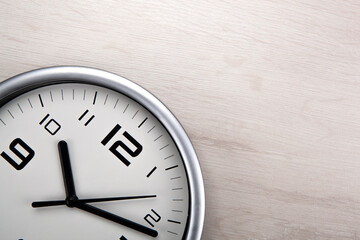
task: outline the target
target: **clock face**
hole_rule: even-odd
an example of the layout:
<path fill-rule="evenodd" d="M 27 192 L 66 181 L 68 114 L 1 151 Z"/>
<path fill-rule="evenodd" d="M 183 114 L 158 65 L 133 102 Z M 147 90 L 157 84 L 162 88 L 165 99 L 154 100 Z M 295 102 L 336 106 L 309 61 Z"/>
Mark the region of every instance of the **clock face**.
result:
<path fill-rule="evenodd" d="M 0 187 L 1 191 L 0 206 L 0 239 L 26 240 L 99 239 L 110 240 L 167 239 L 185 239 L 190 211 L 190 190 L 186 167 L 177 145 L 167 130 L 157 118 L 142 105 L 125 95 L 111 89 L 86 83 L 64 82 L 36 88 L 18 95 L 0 107 Z"/>

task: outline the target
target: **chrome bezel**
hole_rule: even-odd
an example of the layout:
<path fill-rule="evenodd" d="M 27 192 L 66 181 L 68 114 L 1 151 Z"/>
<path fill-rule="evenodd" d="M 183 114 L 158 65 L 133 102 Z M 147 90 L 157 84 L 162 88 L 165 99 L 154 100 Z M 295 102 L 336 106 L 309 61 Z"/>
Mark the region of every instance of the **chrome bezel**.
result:
<path fill-rule="evenodd" d="M 135 100 L 146 108 L 162 123 L 174 140 L 182 156 L 186 170 L 189 184 L 190 198 L 190 208 L 187 226 L 187 230 L 184 236 L 183 240 L 200 240 L 203 228 L 205 215 L 205 198 L 204 185 L 201 171 L 197 156 L 190 140 L 185 131 L 178 121 L 168 108 L 154 96 L 146 90 L 133 82 L 115 74 L 101 70 L 87 67 L 69 66 L 60 66 L 58 67 L 49 67 L 26 72 L 8 79 L 0 83 L 0 107 L 12 99 L 24 93 L 37 88 L 53 84 L 73 82 L 91 84 L 108 88 L 121 93 Z"/>

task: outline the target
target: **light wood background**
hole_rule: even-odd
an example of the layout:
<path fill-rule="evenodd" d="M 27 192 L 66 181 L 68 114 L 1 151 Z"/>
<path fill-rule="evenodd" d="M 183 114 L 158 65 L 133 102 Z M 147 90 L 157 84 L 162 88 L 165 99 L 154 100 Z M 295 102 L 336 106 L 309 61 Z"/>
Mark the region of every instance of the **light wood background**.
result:
<path fill-rule="evenodd" d="M 19 73 L 36 68 L 55 65 L 79 65 L 95 67 L 114 72 L 138 83 L 160 98 L 178 118 L 190 136 L 198 153 L 205 181 L 207 210 L 203 236 L 204 240 L 231 239 L 262 240 L 301 239 L 311 240 L 348 239 L 360 239 L 360 1 L 290 0 L 206 0 L 164 0 L 160 1 L 96 0 L 0 0 L 0 80 L 5 79 Z"/>

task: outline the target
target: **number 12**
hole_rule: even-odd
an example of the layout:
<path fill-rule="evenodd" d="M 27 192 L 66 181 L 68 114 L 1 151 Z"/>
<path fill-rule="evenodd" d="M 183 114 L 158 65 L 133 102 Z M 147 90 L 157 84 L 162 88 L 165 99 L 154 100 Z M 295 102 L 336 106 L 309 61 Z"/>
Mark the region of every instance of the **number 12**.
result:
<path fill-rule="evenodd" d="M 126 131 L 122 135 L 134 145 L 136 149 L 134 151 L 130 149 L 127 145 L 120 140 L 116 141 L 109 149 L 113 154 L 127 166 L 131 164 L 129 160 L 122 155 L 116 148 L 120 147 L 126 151 L 131 157 L 135 157 L 139 155 L 141 152 L 143 148 L 141 144 L 137 141 Z M 115 126 L 107 135 L 101 142 L 104 146 L 108 143 L 121 128 L 120 124 L 116 124 Z"/>

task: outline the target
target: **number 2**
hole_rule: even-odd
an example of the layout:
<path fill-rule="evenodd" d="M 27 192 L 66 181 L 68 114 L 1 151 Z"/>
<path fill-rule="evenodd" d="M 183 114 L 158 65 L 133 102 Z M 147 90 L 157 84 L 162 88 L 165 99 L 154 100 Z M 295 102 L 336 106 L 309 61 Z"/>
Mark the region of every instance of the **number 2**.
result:
<path fill-rule="evenodd" d="M 160 221 L 161 220 L 161 216 L 156 212 L 154 211 L 156 210 L 151 209 L 151 210 L 156 216 L 156 218 L 154 218 L 151 214 L 147 214 L 144 218 L 153 228 L 154 226 L 154 224 L 148 219 L 149 217 L 156 223 Z"/>

